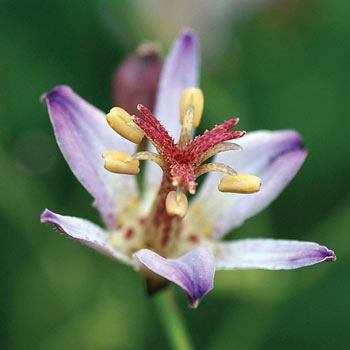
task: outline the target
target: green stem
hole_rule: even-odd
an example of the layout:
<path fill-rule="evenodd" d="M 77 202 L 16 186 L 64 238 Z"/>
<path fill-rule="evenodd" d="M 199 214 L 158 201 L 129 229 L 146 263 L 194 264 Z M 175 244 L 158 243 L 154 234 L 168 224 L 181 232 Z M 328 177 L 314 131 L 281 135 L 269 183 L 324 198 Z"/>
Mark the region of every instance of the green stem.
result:
<path fill-rule="evenodd" d="M 177 350 L 189 350 L 194 349 L 189 333 L 184 324 L 183 320 L 172 295 L 171 290 L 167 289 L 159 292 L 153 297 L 155 305 L 163 327 L 172 346 L 172 349 Z"/>

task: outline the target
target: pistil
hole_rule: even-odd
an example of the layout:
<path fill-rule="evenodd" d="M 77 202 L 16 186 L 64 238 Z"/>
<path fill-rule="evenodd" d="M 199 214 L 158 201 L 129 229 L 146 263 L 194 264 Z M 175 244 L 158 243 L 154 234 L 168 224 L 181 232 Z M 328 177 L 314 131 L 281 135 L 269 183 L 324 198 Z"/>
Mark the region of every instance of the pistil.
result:
<path fill-rule="evenodd" d="M 141 142 L 144 136 L 152 143 L 158 154 L 147 151 L 138 152 L 131 155 L 120 151 L 110 151 L 103 154 L 106 169 L 113 172 L 127 174 L 137 174 L 139 170 L 139 160 L 149 160 L 155 162 L 163 170 L 163 176 L 160 188 L 144 225 L 142 234 L 144 244 L 164 256 L 171 257 L 175 250 L 174 245 L 179 238 L 182 225 L 182 220 L 188 209 L 188 202 L 186 193 L 195 194 L 197 185 L 196 178 L 211 171 L 221 172 L 227 175 L 221 181 L 217 189 L 222 192 L 245 193 L 253 193 L 260 190 L 261 181 L 258 177 L 250 175 L 241 175 L 228 165 L 220 163 L 202 163 L 219 153 L 234 150 L 242 150 L 239 145 L 228 141 L 245 136 L 245 131 L 230 131 L 239 122 L 238 118 L 230 119 L 191 141 L 193 128 L 198 126 L 203 112 L 203 95 L 200 89 L 194 88 L 184 90 L 180 100 L 180 121 L 183 127 L 177 145 L 172 138 L 152 113 L 143 105 L 136 106 L 143 117 L 131 116 L 121 108 L 113 108 L 107 116 L 108 121 L 112 128 L 122 136 L 135 143 Z"/>
<path fill-rule="evenodd" d="M 179 236 L 182 224 L 182 218 L 185 214 L 184 209 L 175 208 L 173 198 L 171 198 L 170 203 L 168 197 L 170 193 L 176 193 L 177 188 L 173 186 L 170 179 L 165 175 L 164 175 L 157 195 L 154 202 L 150 213 L 145 224 L 143 233 L 144 235 L 145 243 L 157 251 L 167 255 L 171 252 L 172 246 L 175 242 L 175 238 Z M 182 208 L 183 206 L 184 198 L 180 195 L 180 202 L 182 202 Z M 172 210 L 169 214 L 169 204 L 171 204 Z"/>

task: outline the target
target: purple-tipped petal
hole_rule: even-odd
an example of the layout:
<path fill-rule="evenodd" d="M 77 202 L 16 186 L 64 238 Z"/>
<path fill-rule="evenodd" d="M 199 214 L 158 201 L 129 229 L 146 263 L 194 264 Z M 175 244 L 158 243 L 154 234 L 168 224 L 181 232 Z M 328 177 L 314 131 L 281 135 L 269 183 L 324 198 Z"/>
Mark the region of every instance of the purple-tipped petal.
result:
<path fill-rule="evenodd" d="M 95 200 L 94 204 L 100 212 L 105 223 L 112 230 L 115 226 L 117 213 L 121 211 L 128 202 L 124 199 L 138 196 L 136 183 L 133 176 L 112 174 L 104 169 L 104 162 L 102 158 L 102 153 L 109 150 L 122 150 L 129 153 L 134 153 L 135 146 L 118 135 L 111 129 L 106 121 L 105 114 L 98 110 L 81 98 L 67 86 L 58 86 L 43 96 L 43 100 L 47 104 L 50 117 L 58 144 L 66 160 L 74 174 Z"/>
<path fill-rule="evenodd" d="M 248 134 L 238 141 L 244 151 L 233 151 L 221 153 L 214 160 L 230 166 L 239 173 L 259 176 L 262 180 L 262 186 L 258 193 L 244 195 L 240 194 L 226 193 L 219 192 L 217 187 L 223 175 L 219 173 L 209 173 L 198 194 L 191 203 L 191 207 L 185 219 L 187 224 L 194 227 L 211 232 L 212 236 L 216 238 L 221 237 L 232 229 L 240 225 L 248 218 L 258 213 L 272 202 L 293 178 L 306 158 L 307 152 L 304 148 L 302 139 L 296 131 L 257 131 Z"/>
<path fill-rule="evenodd" d="M 185 29 L 181 33 L 177 39 L 166 60 L 161 74 L 154 113 L 157 118 L 163 124 L 173 137 L 178 138 L 180 134 L 181 129 L 179 111 L 179 104 L 181 95 L 183 90 L 190 87 L 198 87 L 199 65 L 199 42 L 193 30 Z"/>
<path fill-rule="evenodd" d="M 334 252 L 326 247 L 318 245 L 317 243 L 288 240 L 262 239 L 247 239 L 234 242 L 221 242 L 216 245 L 215 254 L 216 269 L 267 269 L 271 270 L 294 269 L 315 264 L 317 263 L 335 261 L 336 259 Z"/>
<path fill-rule="evenodd" d="M 185 29 L 180 34 L 170 52 L 165 62 L 160 78 L 154 113 L 157 118 L 175 139 L 179 138 L 181 129 L 179 108 L 180 98 L 183 90 L 190 87 L 197 87 L 199 78 L 199 67 L 200 63 L 199 54 L 199 42 L 194 32 L 189 29 Z M 150 191 L 157 192 L 162 176 L 159 167 L 151 162 L 146 163 L 146 188 Z"/>
<path fill-rule="evenodd" d="M 150 250 L 146 249 L 140 250 L 134 254 L 135 259 L 138 266 L 144 266 L 153 272 L 181 287 L 186 293 L 192 307 L 196 307 L 200 301 L 213 287 L 213 281 L 215 272 L 214 259 L 210 247 L 198 247 L 185 255 L 177 259 L 167 259 Z"/>
<path fill-rule="evenodd" d="M 90 221 L 74 217 L 60 215 L 45 209 L 41 215 L 41 222 L 54 224 L 58 230 L 70 237 L 106 255 L 128 264 L 132 264 L 131 258 L 115 250 L 110 243 L 110 236 L 107 232 L 91 222 Z"/>

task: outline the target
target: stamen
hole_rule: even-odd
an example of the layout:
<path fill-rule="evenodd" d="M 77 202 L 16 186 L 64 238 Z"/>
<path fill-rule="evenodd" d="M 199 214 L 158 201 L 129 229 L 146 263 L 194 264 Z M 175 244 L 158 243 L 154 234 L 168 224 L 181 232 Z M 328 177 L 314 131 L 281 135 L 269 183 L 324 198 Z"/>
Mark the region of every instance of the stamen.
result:
<path fill-rule="evenodd" d="M 111 109 L 110 114 L 107 114 L 107 121 L 110 126 L 120 135 L 128 140 L 137 144 L 141 142 L 144 136 L 143 131 L 136 127 L 133 122 L 130 114 L 123 109 L 119 107 L 115 107 Z"/>
<path fill-rule="evenodd" d="M 225 141 L 226 141 L 242 137 L 245 135 L 245 131 L 238 131 L 226 132 L 215 134 L 212 133 L 213 130 L 209 131 L 203 135 L 196 138 L 185 150 L 185 156 L 188 161 L 197 160 L 199 155 L 200 155 L 207 151 L 211 148 Z"/>
<path fill-rule="evenodd" d="M 199 157 L 196 163 L 196 165 L 198 165 L 202 163 L 208 159 L 222 152 L 228 151 L 231 150 L 238 150 L 242 151 L 242 147 L 239 145 L 235 143 L 227 142 L 223 142 L 210 148 Z"/>
<path fill-rule="evenodd" d="M 193 105 L 189 105 L 187 108 L 186 114 L 184 118 L 184 120 L 182 124 L 182 128 L 179 141 L 178 143 L 178 147 L 181 151 L 185 149 L 189 144 L 191 140 L 191 137 L 193 126 L 194 109 Z"/>
<path fill-rule="evenodd" d="M 188 106 L 192 105 L 194 109 L 193 122 L 193 127 L 198 127 L 200 122 L 203 111 L 204 103 L 204 99 L 202 91 L 198 88 L 188 88 L 183 91 L 180 100 L 180 121 L 183 125 L 185 117 L 187 113 Z"/>
<path fill-rule="evenodd" d="M 229 175 L 222 178 L 220 183 L 218 186 L 219 191 L 224 192 L 228 192 L 246 194 L 258 192 L 260 188 L 262 182 L 260 178 L 256 176 L 252 175 L 239 174 L 233 176 Z"/>
<path fill-rule="evenodd" d="M 183 218 L 185 215 L 187 211 L 188 207 L 188 202 L 187 198 L 185 194 L 181 192 L 172 191 L 168 193 L 166 200 L 166 210 L 169 216 L 170 215 L 175 215 L 181 218 Z"/>
<path fill-rule="evenodd" d="M 131 158 L 135 160 L 148 160 L 152 161 L 157 164 L 163 169 L 165 170 L 166 165 L 165 164 L 162 159 L 158 154 L 151 152 L 145 151 L 143 152 L 138 152 L 132 155 Z"/>
<path fill-rule="evenodd" d="M 220 172 L 231 175 L 237 175 L 236 171 L 230 167 L 224 164 L 220 163 L 209 163 L 202 165 L 196 169 L 194 173 L 196 178 L 208 172 L 214 172 L 212 171 L 219 172 Z"/>
<path fill-rule="evenodd" d="M 134 175 L 138 174 L 140 170 L 139 167 L 139 160 L 133 160 L 131 155 L 129 153 L 121 151 L 108 151 L 103 153 L 102 157 L 105 159 L 104 167 L 109 171 L 114 173 Z"/>

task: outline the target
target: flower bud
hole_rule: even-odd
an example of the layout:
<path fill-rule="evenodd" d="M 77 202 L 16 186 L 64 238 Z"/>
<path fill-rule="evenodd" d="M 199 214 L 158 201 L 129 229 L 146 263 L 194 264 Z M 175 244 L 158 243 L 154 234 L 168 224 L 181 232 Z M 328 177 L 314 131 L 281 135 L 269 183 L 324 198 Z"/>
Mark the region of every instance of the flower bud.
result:
<path fill-rule="evenodd" d="M 140 103 L 146 106 L 151 110 L 153 110 L 160 75 L 162 67 L 162 61 L 159 50 L 155 45 L 149 44 L 142 44 L 135 53 L 129 56 L 120 66 L 116 71 L 113 83 L 113 97 L 115 105 L 121 106 L 131 114 L 139 114 L 135 106 Z"/>
<path fill-rule="evenodd" d="M 108 151 L 103 153 L 102 157 L 105 159 L 105 166 L 104 164 L 105 169 L 111 172 L 122 174 L 136 175 L 140 172 L 139 165 L 139 161 L 131 159 L 131 155 L 129 153 L 121 151 Z"/>
<path fill-rule="evenodd" d="M 218 187 L 219 191 L 224 192 L 228 192 L 246 194 L 258 192 L 260 188 L 262 182 L 260 178 L 256 176 L 252 175 L 239 174 L 237 175 L 231 175 L 223 177 Z"/>
<path fill-rule="evenodd" d="M 182 93 L 180 101 L 180 121 L 182 125 L 187 111 L 188 107 L 192 105 L 194 109 L 193 114 L 193 127 L 198 127 L 200 122 L 203 111 L 204 103 L 204 99 L 202 91 L 198 88 L 186 88 Z"/>

